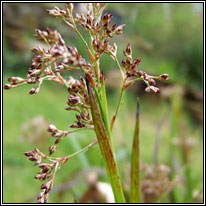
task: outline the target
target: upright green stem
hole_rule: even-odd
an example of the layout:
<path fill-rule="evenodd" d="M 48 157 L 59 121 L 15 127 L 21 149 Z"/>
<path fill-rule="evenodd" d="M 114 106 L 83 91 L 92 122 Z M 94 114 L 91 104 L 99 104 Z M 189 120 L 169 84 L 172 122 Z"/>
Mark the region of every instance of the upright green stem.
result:
<path fill-rule="evenodd" d="M 133 144 L 131 160 L 131 175 L 130 192 L 130 202 L 133 203 L 140 203 L 140 169 L 139 144 L 139 118 L 140 112 L 139 105 L 139 101 L 137 98 L 137 111 L 136 118 L 135 131 L 133 140 Z"/>
<path fill-rule="evenodd" d="M 94 121 L 94 126 L 98 141 L 102 157 L 103 158 L 107 173 L 108 176 L 110 181 L 116 203 L 125 203 L 125 199 L 121 182 L 117 165 L 110 141 L 103 122 L 98 106 L 97 106 L 94 92 L 87 79 L 86 79 L 88 91 L 90 99 L 91 108 L 93 123 Z"/>
<path fill-rule="evenodd" d="M 111 130 L 109 122 L 108 111 L 107 100 L 106 91 L 104 77 L 102 77 L 101 88 L 102 105 L 103 111 L 103 116 L 106 130 L 108 134 L 108 138 L 109 137 L 112 148 L 113 152 L 114 150 L 111 134 Z"/>

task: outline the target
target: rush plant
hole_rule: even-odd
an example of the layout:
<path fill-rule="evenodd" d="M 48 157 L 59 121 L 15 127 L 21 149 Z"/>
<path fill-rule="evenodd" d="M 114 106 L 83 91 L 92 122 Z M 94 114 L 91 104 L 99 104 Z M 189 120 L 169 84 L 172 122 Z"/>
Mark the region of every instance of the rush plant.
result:
<path fill-rule="evenodd" d="M 63 165 L 73 157 L 88 150 L 98 143 L 107 173 L 113 192 L 116 203 L 124 203 L 126 202 L 115 156 L 114 146 L 113 148 L 112 130 L 119 112 L 126 89 L 131 85 L 137 81 L 143 81 L 146 85 L 145 91 L 150 92 L 159 93 L 160 91 L 156 84 L 155 80 L 168 80 L 168 75 L 164 74 L 157 76 L 151 76 L 144 72 L 137 69 L 141 61 L 140 57 L 133 58 L 131 45 L 129 43 L 124 52 L 125 59 L 120 64 L 117 58 L 117 44 L 110 45 L 110 39 L 117 35 L 122 34 L 125 25 L 111 25 L 112 14 L 104 13 L 105 3 L 86 3 L 85 6 L 87 10 L 87 14 L 73 14 L 73 3 L 67 3 L 64 9 L 55 8 L 47 11 L 49 14 L 65 22 L 79 37 L 87 52 L 89 61 L 82 57 L 76 48 L 67 45 L 61 36 L 56 30 L 52 30 L 48 28 L 44 31 L 36 30 L 36 37 L 47 44 L 47 49 L 38 47 L 31 50 L 35 55 L 29 68 L 27 78 L 13 77 L 8 78 L 9 84 L 4 84 L 4 89 L 11 89 L 26 84 L 32 84 L 36 85 L 28 92 L 32 95 L 38 93 L 43 82 L 47 80 L 63 85 L 68 92 L 68 98 L 66 111 L 76 111 L 76 121 L 71 125 L 69 131 L 62 131 L 54 125 L 49 125 L 48 131 L 55 140 L 54 144 L 50 146 L 48 156 L 36 148 L 33 151 L 25 152 L 25 155 L 41 170 L 36 174 L 35 178 L 45 182 L 41 185 L 41 191 L 37 197 L 37 203 L 46 203 L 48 200 L 48 195 L 53 186 L 56 173 Z M 103 54 L 109 55 L 116 64 L 121 74 L 121 91 L 116 110 L 110 121 L 108 114 L 107 98 L 105 84 L 105 77 L 101 69 L 100 60 Z M 52 155 L 57 149 L 59 144 L 66 136 L 81 130 L 92 130 L 95 132 L 97 139 L 86 147 L 74 153 L 64 157 L 53 157 Z M 139 153 L 139 103 L 138 108 L 132 152 L 131 165 L 131 189 L 129 203 L 140 203 L 140 184 Z M 61 73 L 67 71 L 71 72 L 74 70 L 81 70 L 82 76 L 78 80 L 71 77 L 65 79 Z M 90 43 L 86 41 L 78 29 L 79 26 L 84 28 L 88 33 L 90 37 Z"/>

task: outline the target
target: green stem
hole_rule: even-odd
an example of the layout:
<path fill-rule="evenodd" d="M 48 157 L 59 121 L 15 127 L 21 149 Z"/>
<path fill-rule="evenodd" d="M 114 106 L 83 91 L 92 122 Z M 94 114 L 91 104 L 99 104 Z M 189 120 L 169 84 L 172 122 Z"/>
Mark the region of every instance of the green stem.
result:
<path fill-rule="evenodd" d="M 131 160 L 131 174 L 130 193 L 130 202 L 133 203 L 140 203 L 140 166 L 139 149 L 139 117 L 140 113 L 139 108 L 139 99 L 137 99 L 137 111 L 136 118 L 135 131 L 133 140 L 133 144 Z"/>
<path fill-rule="evenodd" d="M 67 159 L 69 159 L 79 154 L 87 151 L 92 147 L 98 143 L 97 139 L 96 141 L 95 139 L 94 141 L 82 149 L 72 154 L 65 156 L 69 158 Z M 63 158 L 55 157 L 49 157 L 45 155 L 46 158 L 53 160 L 59 160 Z"/>
<path fill-rule="evenodd" d="M 130 85 L 137 81 L 141 80 L 145 80 L 144 79 L 140 77 L 141 78 L 137 78 L 135 79 L 130 81 Z M 147 85 L 148 86 L 149 86 L 148 82 L 145 81 L 145 82 Z"/>
<path fill-rule="evenodd" d="M 101 114 L 103 115 L 103 110 L 101 100 L 96 87 L 93 87 L 95 94 L 95 95 L 97 99 L 98 104 L 100 109 Z"/>
<path fill-rule="evenodd" d="M 92 147 L 98 143 L 98 141 L 96 140 L 94 141 L 82 149 L 72 154 L 67 156 L 69 159 L 79 154 L 87 151 Z"/>
<path fill-rule="evenodd" d="M 77 33 L 81 40 L 84 44 L 87 48 L 88 46 L 88 44 L 87 43 L 81 34 L 78 30 L 79 29 L 75 28 L 76 33 Z"/>
<path fill-rule="evenodd" d="M 100 109 L 101 116 L 102 116 L 105 128 L 107 132 L 110 142 L 112 146 L 112 150 L 114 150 L 113 147 L 112 141 L 110 128 L 109 123 L 108 113 L 107 104 L 107 100 L 105 99 L 106 97 L 106 93 L 104 94 L 103 95 L 103 99 L 101 100 L 100 98 L 97 90 L 95 86 L 93 89 L 94 89 L 95 95 L 97 99 L 98 105 Z M 106 91 L 102 92 L 104 93 Z M 102 89 L 101 92 L 103 89 L 102 87 Z"/>
<path fill-rule="evenodd" d="M 64 17 L 63 20 L 63 21 L 71 27 L 72 27 L 72 28 L 77 34 L 78 35 L 85 46 L 87 48 L 88 48 L 88 44 L 87 43 L 77 28 L 73 19 L 72 13 L 70 13 L 71 17 L 73 21 L 73 24 L 72 24 L 68 22 L 67 21 Z"/>
<path fill-rule="evenodd" d="M 98 142 L 104 163 L 106 168 L 107 174 L 109 178 L 114 195 L 114 196 L 116 203 L 125 203 L 125 199 L 121 182 L 117 165 L 110 141 L 107 133 L 105 128 L 103 120 L 96 102 L 95 95 L 93 89 L 90 85 L 88 80 L 86 79 L 89 96 L 90 97 L 91 111 L 94 124 L 95 131 L 97 136 Z"/>
<path fill-rule="evenodd" d="M 125 79 L 125 75 L 123 71 L 117 58 L 118 57 L 115 57 L 115 61 L 122 75 L 122 76 L 123 81 Z"/>
<path fill-rule="evenodd" d="M 102 105 L 103 111 L 103 116 L 105 127 L 107 131 L 110 141 L 112 148 L 113 152 L 114 150 L 111 134 L 111 131 L 109 122 L 108 111 L 107 100 L 106 91 L 104 77 L 102 77 L 101 88 Z"/>
<path fill-rule="evenodd" d="M 115 121 L 118 114 L 120 110 L 120 108 L 122 104 L 123 97 L 125 92 L 124 86 L 123 84 L 121 91 L 120 98 L 119 96 L 118 104 L 116 109 L 115 114 L 112 119 L 110 127 L 111 128 L 111 132 L 112 132 L 114 124 Z M 139 78 L 132 80 L 128 83 L 130 83 L 130 85 L 139 80 L 142 80 L 142 78 Z"/>
<path fill-rule="evenodd" d="M 120 97 L 119 98 L 117 107 L 114 115 L 113 116 L 110 127 L 111 131 L 112 132 L 115 121 L 118 114 L 120 110 L 120 106 L 121 108 L 123 98 L 125 91 L 122 86 Z"/>
<path fill-rule="evenodd" d="M 86 129 L 91 130 L 93 130 L 93 128 L 80 128 L 72 131 L 70 131 L 68 135 L 72 133 L 78 132 L 84 130 L 88 130 Z"/>
<path fill-rule="evenodd" d="M 70 23 L 64 18 L 63 17 L 63 21 L 71 27 L 78 35 L 86 47 L 87 47 L 87 43 L 81 34 L 78 30 L 76 26 L 75 21 L 74 22 L 72 11 L 70 11 L 70 16 L 72 20 L 72 23 Z"/>

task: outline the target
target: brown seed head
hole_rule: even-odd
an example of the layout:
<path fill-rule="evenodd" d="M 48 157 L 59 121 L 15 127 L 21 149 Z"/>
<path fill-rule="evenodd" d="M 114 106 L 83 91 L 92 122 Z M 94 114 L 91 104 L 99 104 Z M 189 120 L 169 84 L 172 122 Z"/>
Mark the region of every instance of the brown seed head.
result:
<path fill-rule="evenodd" d="M 40 90 L 40 86 L 39 86 L 32 88 L 29 92 L 29 94 L 37 94 L 39 91 Z"/>
<path fill-rule="evenodd" d="M 5 84 L 4 87 L 4 89 L 8 90 L 9 89 L 13 87 L 9 84 Z"/>
<path fill-rule="evenodd" d="M 49 147 L 49 153 L 50 155 L 54 153 L 56 151 L 57 145 L 53 145 Z"/>
<path fill-rule="evenodd" d="M 51 124 L 50 124 L 48 128 L 48 132 L 57 132 L 58 130 L 55 125 Z"/>
<path fill-rule="evenodd" d="M 159 76 L 159 80 L 169 80 L 168 74 L 163 74 Z"/>

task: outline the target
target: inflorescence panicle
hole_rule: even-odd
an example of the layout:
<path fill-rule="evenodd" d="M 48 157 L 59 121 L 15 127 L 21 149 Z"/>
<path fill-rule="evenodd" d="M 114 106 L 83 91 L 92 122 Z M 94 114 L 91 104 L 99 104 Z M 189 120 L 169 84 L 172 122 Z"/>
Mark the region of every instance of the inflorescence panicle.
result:
<path fill-rule="evenodd" d="M 42 84 L 45 80 L 49 80 L 65 86 L 68 92 L 67 106 L 64 110 L 76 112 L 76 120 L 73 124 L 69 125 L 69 131 L 61 130 L 51 123 L 48 127 L 48 131 L 55 140 L 54 145 L 49 147 L 49 156 L 45 155 L 37 149 L 24 153 L 30 161 L 35 162 L 35 166 L 39 167 L 40 171 L 36 174 L 35 179 L 46 182 L 41 185 L 41 191 L 37 198 L 37 203 L 44 203 L 48 202 L 48 195 L 53 186 L 56 172 L 69 158 L 69 156 L 57 158 L 50 156 L 56 151 L 59 144 L 64 138 L 72 133 L 85 129 L 89 129 L 94 130 L 94 125 L 91 113 L 91 107 L 90 100 L 85 80 L 82 76 L 79 80 L 75 79 L 71 76 L 67 80 L 62 76 L 62 72 L 69 71 L 80 70 L 87 79 L 90 85 L 94 90 L 100 111 L 104 121 L 106 121 L 101 103 L 106 97 L 101 95 L 104 87 L 104 77 L 100 69 L 99 59 L 105 53 L 111 57 L 116 63 L 122 74 L 123 90 L 124 90 L 137 80 L 145 81 L 146 87 L 145 91 L 157 93 L 160 91 L 156 84 L 155 80 L 169 80 L 168 75 L 164 74 L 157 76 L 151 76 L 144 72 L 139 70 L 138 68 L 141 61 L 140 57 L 133 59 L 132 48 L 129 43 L 124 52 L 125 59 L 119 64 L 117 57 L 117 43 L 110 44 L 110 39 L 116 35 L 122 34 L 126 24 L 118 25 L 111 25 L 112 19 L 112 14 L 104 13 L 105 3 L 86 3 L 85 6 L 87 10 L 87 14 L 79 14 L 73 15 L 74 4 L 68 2 L 63 10 L 57 7 L 53 9 L 47 10 L 50 15 L 63 20 L 79 36 L 87 51 L 90 61 L 83 58 L 75 47 L 67 45 L 57 30 L 48 28 L 44 31 L 37 29 L 35 31 L 35 37 L 48 45 L 44 48 L 39 47 L 31 49 L 35 56 L 34 56 L 26 78 L 15 77 L 11 77 L 7 79 L 9 83 L 4 85 L 4 89 L 9 89 L 17 87 L 24 84 L 36 84 L 29 92 L 29 94 L 37 94 L 40 90 Z M 91 47 L 90 49 L 77 27 L 82 26 L 89 34 L 91 39 Z M 81 151 L 86 151 L 98 142 L 94 142 Z M 116 115 L 118 113 L 120 104 L 119 103 Z M 80 153 L 76 151 L 75 155 Z M 107 132 L 111 131 L 108 128 Z"/>

